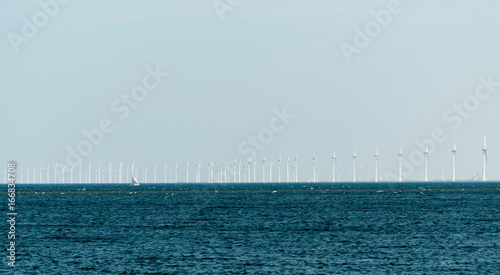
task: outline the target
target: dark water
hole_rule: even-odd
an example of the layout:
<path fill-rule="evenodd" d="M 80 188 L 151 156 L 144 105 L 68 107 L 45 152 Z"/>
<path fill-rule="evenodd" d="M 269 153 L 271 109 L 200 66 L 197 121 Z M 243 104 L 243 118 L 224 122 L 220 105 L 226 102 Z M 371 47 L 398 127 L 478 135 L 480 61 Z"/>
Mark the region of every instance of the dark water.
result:
<path fill-rule="evenodd" d="M 356 273 L 374 274 L 401 273 L 415 274 L 500 273 L 500 183 L 472 184 L 408 184 L 401 185 L 361 183 L 349 186 L 326 184 L 299 184 L 290 185 L 193 185 L 143 185 L 136 187 L 119 185 L 18 185 L 18 209 L 17 240 L 18 260 L 16 269 L 8 267 L 4 258 L 0 273 L 7 271 L 20 274 L 117 274 L 150 273 L 165 274 L 321 274 Z M 1 206 L 5 214 L 7 204 L 5 199 Z M 7 231 L 8 225 L 4 222 L 1 226 Z M 6 197 L 4 187 L 1 194 Z M 8 240 L 4 237 L 4 247 Z"/>

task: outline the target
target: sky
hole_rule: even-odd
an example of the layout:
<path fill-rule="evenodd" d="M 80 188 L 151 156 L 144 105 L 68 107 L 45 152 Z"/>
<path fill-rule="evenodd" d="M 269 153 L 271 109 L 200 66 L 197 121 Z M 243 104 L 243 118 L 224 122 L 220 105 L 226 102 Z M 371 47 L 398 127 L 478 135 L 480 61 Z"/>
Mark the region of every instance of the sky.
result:
<path fill-rule="evenodd" d="M 139 169 L 158 167 L 158 178 L 165 164 L 170 168 L 179 163 L 179 181 L 186 180 L 185 166 L 189 160 L 194 178 L 194 162 L 202 162 L 202 180 L 206 179 L 208 162 L 257 159 L 257 179 L 262 179 L 262 160 L 273 161 L 273 180 L 277 180 L 278 157 L 282 157 L 282 175 L 284 179 L 286 158 L 299 156 L 299 180 L 306 181 L 313 178 L 313 155 L 317 156 L 318 180 L 331 181 L 333 152 L 343 181 L 352 180 L 352 155 L 356 149 L 358 180 L 374 180 L 374 151 L 379 150 L 379 174 L 383 180 L 393 179 L 398 170 L 398 152 L 403 149 L 404 177 L 409 180 L 421 180 L 423 176 L 423 152 L 426 141 L 430 145 L 429 180 L 451 179 L 451 150 L 457 145 L 457 178 L 470 179 L 481 171 L 483 136 L 488 140 L 487 180 L 500 180 L 500 150 L 499 106 L 500 100 L 500 1 L 394 1 L 327 0 L 223 1 L 150 0 L 26 1 L 5 0 L 0 3 L 0 115 L 4 124 L 0 140 L 0 164 L 14 160 L 23 168 L 57 163 L 64 165 L 112 163 L 115 170 L 121 160 L 128 164 L 134 160 Z"/>

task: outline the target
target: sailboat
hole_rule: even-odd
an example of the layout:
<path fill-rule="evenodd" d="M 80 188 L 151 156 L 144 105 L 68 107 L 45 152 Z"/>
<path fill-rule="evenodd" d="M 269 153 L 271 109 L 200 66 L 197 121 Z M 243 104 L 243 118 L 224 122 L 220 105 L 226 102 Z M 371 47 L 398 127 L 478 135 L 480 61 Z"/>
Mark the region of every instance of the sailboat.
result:
<path fill-rule="evenodd" d="M 140 185 L 133 173 L 134 171 L 134 167 L 135 161 L 133 161 L 132 166 L 132 181 L 131 186 L 138 186 Z"/>

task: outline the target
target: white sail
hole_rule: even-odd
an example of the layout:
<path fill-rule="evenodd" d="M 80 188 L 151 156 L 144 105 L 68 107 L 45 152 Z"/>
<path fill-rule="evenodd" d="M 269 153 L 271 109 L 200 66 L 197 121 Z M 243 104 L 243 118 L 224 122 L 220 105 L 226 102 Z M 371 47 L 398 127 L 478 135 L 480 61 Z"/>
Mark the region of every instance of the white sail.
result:
<path fill-rule="evenodd" d="M 131 185 L 134 186 L 138 186 L 140 185 L 135 176 L 134 175 L 134 167 L 135 161 L 133 161 L 132 166 L 132 181 Z"/>

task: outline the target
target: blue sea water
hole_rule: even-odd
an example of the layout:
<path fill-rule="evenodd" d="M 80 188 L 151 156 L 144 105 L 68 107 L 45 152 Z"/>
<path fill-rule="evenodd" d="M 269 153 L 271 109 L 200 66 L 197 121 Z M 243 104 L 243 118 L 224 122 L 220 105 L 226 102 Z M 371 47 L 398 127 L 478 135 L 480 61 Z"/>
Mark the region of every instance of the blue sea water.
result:
<path fill-rule="evenodd" d="M 15 268 L 8 267 L 5 256 L 0 271 L 12 274 L 296 274 L 334 274 L 345 273 L 376 274 L 489 274 L 500 273 L 500 182 L 482 183 L 371 183 L 223 184 L 144 184 L 140 186 L 92 184 L 54 185 L 18 185 L 17 226 L 17 259 Z M 7 203 L 5 199 L 1 206 L 5 214 Z M 3 234 L 4 248 L 8 243 L 7 236 Z M 3 187 L 2 195 L 6 198 L 6 191 Z M 1 225 L 7 231 L 8 223 Z"/>

